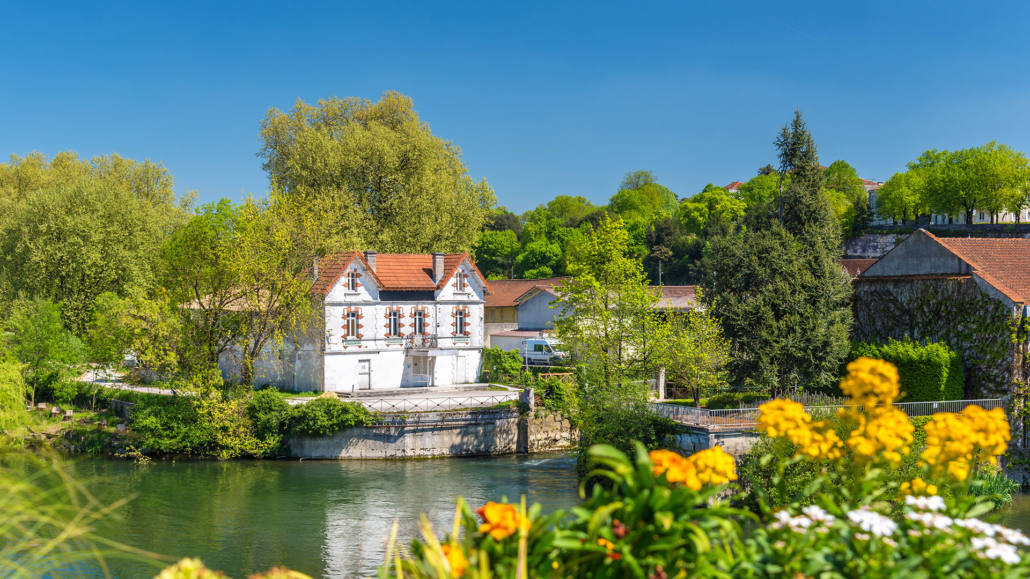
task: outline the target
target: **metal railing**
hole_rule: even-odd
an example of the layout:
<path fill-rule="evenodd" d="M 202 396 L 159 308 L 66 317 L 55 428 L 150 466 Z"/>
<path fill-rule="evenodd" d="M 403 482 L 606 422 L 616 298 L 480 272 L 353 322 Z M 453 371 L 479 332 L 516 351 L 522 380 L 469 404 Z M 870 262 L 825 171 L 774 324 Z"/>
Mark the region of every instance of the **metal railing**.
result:
<path fill-rule="evenodd" d="M 712 410 L 669 404 L 654 404 L 653 406 L 659 414 L 682 424 L 710 429 L 752 428 L 756 426 L 760 411 L 756 408 L 745 408 Z M 1003 408 L 1003 401 L 999 399 L 978 399 L 974 400 L 897 403 L 892 406 L 903 411 L 910 417 L 927 416 L 943 412 L 956 413 L 971 405 L 977 405 L 985 409 Z M 805 410 L 817 419 L 831 416 L 840 408 L 847 405 L 834 405 L 832 406 L 806 406 Z"/>
<path fill-rule="evenodd" d="M 354 401 L 364 404 L 369 410 L 385 413 L 400 413 L 433 412 L 463 410 L 476 410 L 493 407 L 506 402 L 519 400 L 519 392 L 498 393 L 494 395 L 479 395 L 444 397 L 397 398 L 387 397 L 372 400 L 354 399 Z"/>
<path fill-rule="evenodd" d="M 438 338 L 436 335 L 422 334 L 414 334 L 405 338 L 404 344 L 405 348 L 411 349 L 414 348 L 438 348 Z"/>

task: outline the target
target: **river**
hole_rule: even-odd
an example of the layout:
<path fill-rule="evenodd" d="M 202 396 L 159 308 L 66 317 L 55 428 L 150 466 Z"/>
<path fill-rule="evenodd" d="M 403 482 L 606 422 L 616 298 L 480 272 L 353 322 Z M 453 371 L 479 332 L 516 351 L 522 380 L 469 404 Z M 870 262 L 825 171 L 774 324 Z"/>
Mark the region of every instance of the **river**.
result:
<path fill-rule="evenodd" d="M 201 558 L 207 565 L 237 579 L 282 564 L 315 577 L 336 578 L 369 577 L 383 560 L 385 543 L 394 519 L 398 520 L 405 545 L 416 533 L 420 513 L 425 513 L 440 535 L 451 528 L 456 497 L 462 495 L 474 508 L 505 496 L 514 503 L 525 493 L 528 503 L 539 502 L 547 512 L 572 506 L 579 500 L 574 457 L 558 453 L 490 457 L 411 460 L 323 461 L 157 461 L 140 467 L 129 461 L 86 459 L 75 461 L 75 473 L 99 500 L 109 502 L 131 495 L 136 496 L 121 512 L 122 520 L 103 535 L 131 546 L 179 558 L 186 556 Z M 140 562 L 113 561 L 111 565 L 115 579 L 151 578 L 158 569 Z"/>
<path fill-rule="evenodd" d="M 105 536 L 132 546 L 174 557 L 199 557 L 209 566 L 238 579 L 281 564 L 316 577 L 332 578 L 369 577 L 382 561 L 390 528 L 396 518 L 405 544 L 415 535 L 419 515 L 424 512 L 440 535 L 451 528 L 456 497 L 462 495 L 474 508 L 505 496 L 514 503 L 525 493 L 529 502 L 539 502 L 547 512 L 574 505 L 578 500 L 574 457 L 557 453 L 490 457 L 413 460 L 337 461 L 156 461 L 144 467 L 120 460 L 86 459 L 74 461 L 74 472 L 101 501 L 110 502 L 129 496 L 136 496 L 121 512 L 123 520 L 105 531 Z M 1001 513 L 997 522 L 1030 533 L 1030 496 L 1018 495 Z M 151 578 L 158 568 L 140 562 L 112 561 L 111 566 L 115 579 Z"/>

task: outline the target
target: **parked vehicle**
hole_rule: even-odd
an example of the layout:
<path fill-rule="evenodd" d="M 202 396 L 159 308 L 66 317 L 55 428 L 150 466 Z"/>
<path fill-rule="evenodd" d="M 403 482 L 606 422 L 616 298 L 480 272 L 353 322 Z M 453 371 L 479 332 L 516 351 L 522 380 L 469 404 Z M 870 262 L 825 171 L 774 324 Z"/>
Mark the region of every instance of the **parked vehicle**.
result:
<path fill-rule="evenodd" d="M 567 357 L 567 353 L 558 350 L 556 340 L 549 338 L 539 338 L 537 339 L 528 339 L 523 341 L 522 354 L 524 360 L 527 365 L 549 365 L 562 360 Z"/>

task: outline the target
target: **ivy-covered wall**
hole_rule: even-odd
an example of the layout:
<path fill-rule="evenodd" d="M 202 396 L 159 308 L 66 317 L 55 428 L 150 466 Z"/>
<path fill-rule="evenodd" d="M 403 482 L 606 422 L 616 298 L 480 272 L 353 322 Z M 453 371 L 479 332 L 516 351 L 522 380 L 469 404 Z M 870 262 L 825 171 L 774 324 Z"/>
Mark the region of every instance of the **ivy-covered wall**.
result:
<path fill-rule="evenodd" d="M 944 343 L 961 355 L 966 379 L 965 394 L 966 398 L 1010 396 L 1018 384 L 1025 381 L 1026 334 L 1020 327 L 1021 319 L 1019 312 L 983 292 L 972 278 L 963 276 L 938 276 L 915 278 L 884 277 L 855 279 L 853 341 L 885 341 L 891 338 Z"/>

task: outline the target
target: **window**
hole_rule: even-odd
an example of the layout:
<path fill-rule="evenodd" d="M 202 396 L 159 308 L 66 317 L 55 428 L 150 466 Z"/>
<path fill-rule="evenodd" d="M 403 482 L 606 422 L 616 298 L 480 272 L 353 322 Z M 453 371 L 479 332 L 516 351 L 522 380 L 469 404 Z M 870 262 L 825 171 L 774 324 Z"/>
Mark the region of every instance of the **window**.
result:
<path fill-rule="evenodd" d="M 456 314 L 456 321 L 457 335 L 461 336 L 466 334 L 466 326 L 467 322 L 466 318 L 466 314 L 463 310 L 459 310 Z"/>
<path fill-rule="evenodd" d="M 459 270 L 456 275 L 456 289 L 458 292 L 462 292 L 466 291 L 466 286 L 465 277 L 461 270 Z"/>
<path fill-rule="evenodd" d="M 397 336 L 400 334 L 399 325 L 399 311 L 390 311 L 389 314 L 389 334 L 392 336 Z"/>
<path fill-rule="evenodd" d="M 413 315 L 414 315 L 414 334 L 419 335 L 425 334 L 424 319 L 424 312 L 420 311 L 416 311 Z"/>
<path fill-rule="evenodd" d="M 356 292 L 357 290 L 357 281 L 358 275 L 356 271 L 350 270 L 347 275 L 346 287 L 347 291 Z"/>
<path fill-rule="evenodd" d="M 533 351 L 536 352 L 543 352 L 545 347 L 541 344 L 535 344 L 534 347 Z"/>
<path fill-rule="evenodd" d="M 347 337 L 357 337 L 358 331 L 358 314 L 355 312 L 348 312 L 346 318 L 346 333 Z"/>

